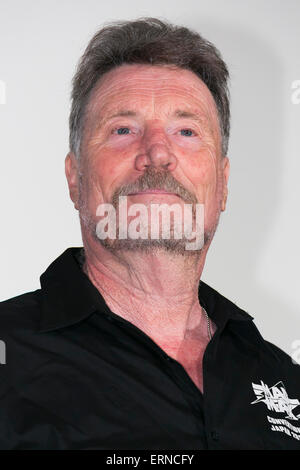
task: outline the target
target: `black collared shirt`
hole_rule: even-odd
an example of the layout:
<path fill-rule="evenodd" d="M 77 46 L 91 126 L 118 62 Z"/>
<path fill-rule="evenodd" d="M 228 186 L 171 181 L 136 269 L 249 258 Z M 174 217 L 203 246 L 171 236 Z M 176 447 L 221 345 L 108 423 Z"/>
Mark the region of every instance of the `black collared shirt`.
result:
<path fill-rule="evenodd" d="M 41 289 L 18 296 L 0 303 L 0 340 L 4 341 L 6 356 L 0 365 L 0 449 L 90 449 L 136 450 L 260 449 L 300 449 L 300 366 L 293 363 L 290 357 L 278 348 L 263 339 L 254 324 L 252 317 L 202 281 L 199 285 L 199 301 L 217 326 L 217 330 L 205 351 L 203 362 L 204 395 L 199 391 L 180 363 L 170 357 L 152 340 L 137 327 L 110 311 L 101 295 L 81 269 L 80 258 L 84 251 L 80 248 L 69 248 L 51 264 L 41 277 Z"/>

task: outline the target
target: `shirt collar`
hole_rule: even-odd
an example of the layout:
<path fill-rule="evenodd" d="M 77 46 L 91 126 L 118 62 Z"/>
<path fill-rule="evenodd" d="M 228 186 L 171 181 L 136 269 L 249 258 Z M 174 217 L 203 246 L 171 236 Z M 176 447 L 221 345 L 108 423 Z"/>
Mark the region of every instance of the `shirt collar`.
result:
<path fill-rule="evenodd" d="M 253 317 L 234 303 L 222 295 L 214 289 L 204 282 L 200 280 L 198 291 L 199 301 L 201 306 L 205 308 L 210 318 L 214 321 L 216 325 L 220 328 L 225 325 L 228 320 L 245 321 L 252 321 Z"/>
<path fill-rule="evenodd" d="M 39 332 L 44 332 L 70 326 L 83 320 L 98 310 L 109 313 L 110 311 L 101 295 L 81 268 L 82 261 L 84 254 L 83 247 L 73 247 L 67 249 L 54 261 L 50 265 L 40 278 L 41 288 L 41 316 L 39 328 Z M 236 305 L 224 297 L 204 282 L 200 280 L 198 292 L 200 304 L 205 308 L 210 318 L 216 323 L 217 327 L 222 327 L 229 319 L 236 320 L 253 320 L 251 316 Z"/>
<path fill-rule="evenodd" d="M 85 319 L 99 308 L 99 302 L 104 301 L 98 290 L 90 281 L 81 268 L 80 263 L 80 257 L 82 253 L 82 247 L 73 247 L 65 250 L 57 259 L 52 262 L 44 273 L 40 276 L 41 290 L 41 316 L 39 330 L 41 332 L 52 330 L 69 326 Z"/>

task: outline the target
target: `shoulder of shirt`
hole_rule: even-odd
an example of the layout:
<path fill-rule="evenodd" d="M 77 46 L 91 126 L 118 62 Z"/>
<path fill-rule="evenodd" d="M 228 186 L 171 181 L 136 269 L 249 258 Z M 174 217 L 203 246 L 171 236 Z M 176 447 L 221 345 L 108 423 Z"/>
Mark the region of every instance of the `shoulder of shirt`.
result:
<path fill-rule="evenodd" d="M 21 294 L 11 298 L 4 300 L 0 302 L 0 340 L 5 332 L 10 332 L 12 328 L 15 329 L 29 328 L 27 327 L 38 325 L 40 313 L 39 296 L 40 298 L 41 289 L 37 289 L 37 290 Z"/>
<path fill-rule="evenodd" d="M 288 365 L 295 365 L 298 369 L 300 375 L 300 364 L 293 360 L 291 356 L 280 348 L 274 344 L 269 341 L 264 339 L 264 341 L 267 347 L 277 356 L 280 361 Z"/>
<path fill-rule="evenodd" d="M 236 333 L 243 337 L 244 340 L 251 344 L 253 349 L 261 353 L 263 357 L 271 357 L 280 363 L 282 367 L 292 370 L 297 375 L 298 373 L 300 379 L 300 365 L 292 359 L 290 355 L 274 344 L 263 337 L 256 324 L 255 323 L 255 318 L 231 300 L 222 295 L 221 293 L 204 282 L 201 281 L 204 291 L 219 301 L 222 308 L 226 308 L 231 314 L 230 319 L 234 321 L 234 326 L 233 328 Z M 238 320 L 237 322 L 233 320 Z"/>

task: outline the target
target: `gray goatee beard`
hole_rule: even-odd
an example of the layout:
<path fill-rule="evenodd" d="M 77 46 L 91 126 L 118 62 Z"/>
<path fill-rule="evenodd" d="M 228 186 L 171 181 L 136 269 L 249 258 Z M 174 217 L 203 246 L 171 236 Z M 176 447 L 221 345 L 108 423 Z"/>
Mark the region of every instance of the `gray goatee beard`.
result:
<path fill-rule="evenodd" d="M 115 239 L 108 238 L 102 239 L 97 236 L 97 223 L 94 218 L 89 212 L 86 202 L 82 196 L 83 192 L 83 181 L 80 174 L 79 181 L 79 215 L 81 223 L 88 231 L 96 242 L 101 244 L 101 246 L 113 253 L 121 251 L 137 251 L 148 254 L 163 251 L 174 255 L 187 256 L 199 256 L 204 249 L 211 241 L 217 228 L 219 221 L 220 211 L 211 230 L 204 230 L 204 242 L 201 248 L 197 250 L 187 250 L 185 245 L 191 241 L 183 235 L 181 239 L 175 239 L 171 224 L 170 238 L 165 238 L 161 237 L 157 239 L 148 238 L 144 239 L 140 238 L 136 239 L 131 238 L 123 239 L 118 238 L 119 230 L 117 225 Z M 150 166 L 135 182 L 124 185 L 115 191 L 112 197 L 111 203 L 118 214 L 119 200 L 119 196 L 126 196 L 131 193 L 142 191 L 149 189 L 160 189 L 175 193 L 186 203 L 192 204 L 193 222 L 195 219 L 195 207 L 197 200 L 195 196 L 187 190 L 178 182 L 173 177 L 168 170 L 157 170 Z"/>

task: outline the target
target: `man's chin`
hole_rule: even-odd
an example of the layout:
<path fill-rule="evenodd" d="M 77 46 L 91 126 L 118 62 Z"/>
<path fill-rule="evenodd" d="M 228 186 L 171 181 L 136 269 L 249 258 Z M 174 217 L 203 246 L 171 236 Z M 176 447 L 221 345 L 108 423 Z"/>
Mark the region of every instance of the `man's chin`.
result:
<path fill-rule="evenodd" d="M 146 254 L 164 252 L 174 255 L 187 256 L 193 256 L 198 255 L 202 252 L 204 245 L 197 249 L 188 249 L 191 244 L 190 240 L 178 239 L 140 239 L 108 239 L 110 238 L 102 239 L 98 238 L 96 234 L 97 241 L 106 249 L 113 253 L 122 252 L 138 252 Z"/>

